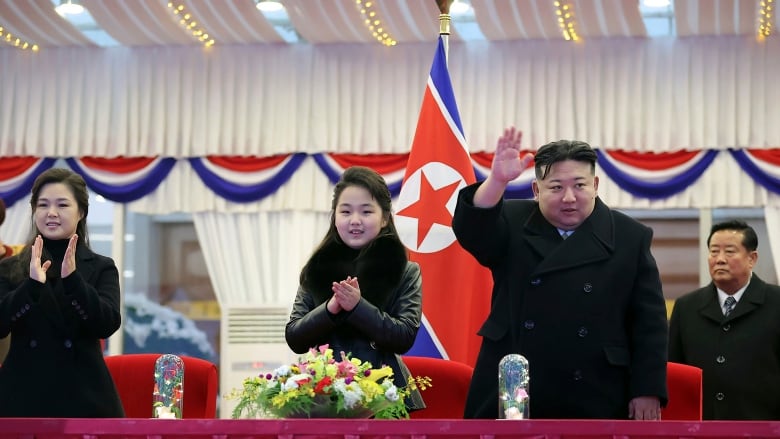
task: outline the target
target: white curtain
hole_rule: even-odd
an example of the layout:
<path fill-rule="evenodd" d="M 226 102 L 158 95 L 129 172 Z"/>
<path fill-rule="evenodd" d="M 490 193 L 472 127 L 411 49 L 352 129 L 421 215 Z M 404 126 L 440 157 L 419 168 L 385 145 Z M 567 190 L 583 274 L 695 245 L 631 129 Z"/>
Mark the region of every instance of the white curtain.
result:
<path fill-rule="evenodd" d="M 774 262 L 774 267 L 777 279 L 780 279 L 780 206 L 769 206 L 764 209 L 767 232 L 768 245 Z"/>
<path fill-rule="evenodd" d="M 156 47 L 95 49 L 77 48 L 47 48 L 35 54 L 0 45 L 0 156 L 138 156 L 269 155 L 292 152 L 344 152 L 359 153 L 408 152 L 436 42 L 385 47 L 380 45 L 305 45 L 219 46 L 210 48 Z M 578 138 L 598 147 L 654 151 L 709 148 L 780 147 L 780 87 L 776 87 L 780 63 L 780 39 L 770 38 L 758 43 L 752 36 L 707 38 L 589 40 L 578 44 L 560 41 L 533 41 L 452 43 L 449 52 L 449 67 L 466 137 L 472 151 L 491 150 L 504 128 L 513 125 L 524 132 L 523 144 L 531 150 L 553 139 Z"/>
<path fill-rule="evenodd" d="M 329 223 L 329 211 L 280 211 L 273 212 L 235 213 L 231 214 L 210 212 L 197 213 L 192 216 L 218 302 L 224 308 L 235 305 L 291 307 L 298 285 L 298 276 L 303 265 L 324 235 Z"/>
<path fill-rule="evenodd" d="M 26 244 L 30 236 L 31 224 L 31 209 L 28 198 L 16 203 L 12 206 L 7 206 L 6 211 L 6 216 L 5 220 L 0 228 L 0 235 L 3 243 L 9 245 Z"/>

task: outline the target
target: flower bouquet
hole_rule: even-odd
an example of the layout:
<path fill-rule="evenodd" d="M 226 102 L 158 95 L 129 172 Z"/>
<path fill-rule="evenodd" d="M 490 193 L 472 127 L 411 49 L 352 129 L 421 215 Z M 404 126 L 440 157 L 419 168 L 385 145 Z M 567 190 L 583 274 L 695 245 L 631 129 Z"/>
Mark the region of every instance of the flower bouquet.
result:
<path fill-rule="evenodd" d="M 409 417 L 404 400 L 415 389 L 423 390 L 431 385 L 428 377 L 411 378 L 404 388 L 397 388 L 392 381 L 393 370 L 388 366 L 374 368 L 371 364 L 341 353 L 341 359 L 337 361 L 328 345 L 324 345 L 301 356 L 298 363 L 281 366 L 272 373 L 244 379 L 242 390 L 234 390 L 227 398 L 240 400 L 231 414 L 233 419 L 246 418 L 360 418 L 394 419 Z"/>

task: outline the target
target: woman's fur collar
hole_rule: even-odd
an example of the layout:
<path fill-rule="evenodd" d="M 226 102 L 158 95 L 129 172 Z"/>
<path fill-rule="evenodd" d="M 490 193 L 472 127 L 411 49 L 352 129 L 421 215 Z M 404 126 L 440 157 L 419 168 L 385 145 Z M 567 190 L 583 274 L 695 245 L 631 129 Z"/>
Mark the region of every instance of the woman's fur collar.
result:
<path fill-rule="evenodd" d="M 399 283 L 406 267 L 407 257 L 406 249 L 399 240 L 388 236 L 376 238 L 363 252 L 351 248 L 340 242 L 327 244 L 314 253 L 302 272 L 302 287 L 312 295 L 318 305 L 332 298 L 332 283 L 344 280 L 349 276 L 357 277 L 362 297 L 383 310 Z"/>

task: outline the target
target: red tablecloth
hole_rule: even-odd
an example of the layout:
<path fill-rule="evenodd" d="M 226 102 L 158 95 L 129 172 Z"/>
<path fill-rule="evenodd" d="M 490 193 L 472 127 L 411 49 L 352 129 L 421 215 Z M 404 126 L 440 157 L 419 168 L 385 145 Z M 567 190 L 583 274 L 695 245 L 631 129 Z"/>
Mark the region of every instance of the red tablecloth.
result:
<path fill-rule="evenodd" d="M 380 438 L 415 439 L 473 438 L 478 439 L 583 439 L 606 438 L 612 439 L 683 438 L 735 438 L 740 437 L 761 438 L 780 437 L 780 422 L 734 422 L 714 421 L 700 422 L 678 421 L 649 421 L 537 420 L 515 421 L 491 420 L 399 420 L 395 421 L 369 420 L 169 420 L 143 419 L 30 419 L 8 418 L 0 420 L 0 438 L 49 439 L 77 438 L 82 439 L 132 438 L 161 439 L 209 438 L 214 439 L 259 438 L 298 439 L 307 438 L 332 438 L 351 439 Z"/>

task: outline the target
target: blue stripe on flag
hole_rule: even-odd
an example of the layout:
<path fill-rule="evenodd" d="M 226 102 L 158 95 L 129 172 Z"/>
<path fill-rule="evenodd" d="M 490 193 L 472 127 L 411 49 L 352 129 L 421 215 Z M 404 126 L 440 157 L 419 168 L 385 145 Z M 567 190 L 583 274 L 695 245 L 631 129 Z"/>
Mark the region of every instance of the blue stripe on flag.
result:
<path fill-rule="evenodd" d="M 429 332 L 429 329 L 427 325 L 423 323 L 420 327 L 413 345 L 411 349 L 403 355 L 438 358 L 444 358 L 434 341 Z"/>
<path fill-rule="evenodd" d="M 443 37 L 440 35 L 437 49 L 431 69 L 430 73 L 430 77 L 444 105 L 452 120 L 456 125 L 462 137 L 463 135 L 463 130 L 457 107 L 451 82 L 447 67 L 447 59 L 445 51 Z"/>

